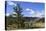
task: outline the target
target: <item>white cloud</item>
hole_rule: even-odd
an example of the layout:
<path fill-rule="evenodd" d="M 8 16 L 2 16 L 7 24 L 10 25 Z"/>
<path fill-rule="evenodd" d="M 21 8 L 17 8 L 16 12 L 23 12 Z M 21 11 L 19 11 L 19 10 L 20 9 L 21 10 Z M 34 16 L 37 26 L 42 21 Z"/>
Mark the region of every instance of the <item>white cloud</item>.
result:
<path fill-rule="evenodd" d="M 18 14 L 15 12 L 13 12 L 13 14 Z"/>
<path fill-rule="evenodd" d="M 33 17 L 40 17 L 41 18 L 45 16 L 43 16 L 44 14 L 43 15 L 44 12 L 35 11 L 34 15 L 33 13 L 32 16 Z"/>
<path fill-rule="evenodd" d="M 30 9 L 30 12 L 28 13 L 33 14 L 36 12 L 34 10 Z"/>
<path fill-rule="evenodd" d="M 27 8 L 26 11 L 29 11 L 31 9 Z"/>
<path fill-rule="evenodd" d="M 12 5 L 16 6 L 18 5 L 10 1 L 6 2 L 10 5 Z"/>
<path fill-rule="evenodd" d="M 40 18 L 44 17 L 44 10 L 41 10 L 41 13 L 39 10 L 35 10 L 27 8 L 26 10 L 26 12 L 27 10 L 30 15 L 29 16 L 28 14 L 24 16 L 33 17 L 40 17 Z"/>
<path fill-rule="evenodd" d="M 41 17 L 42 13 L 38 12 L 36 12 L 35 17 Z"/>
<path fill-rule="evenodd" d="M 28 8 L 25 10 L 29 12 L 29 14 L 33 14 L 34 12 L 34 10 L 29 8 Z"/>
<path fill-rule="evenodd" d="M 6 12 L 6 16 L 9 16 L 11 14 L 7 13 Z"/>

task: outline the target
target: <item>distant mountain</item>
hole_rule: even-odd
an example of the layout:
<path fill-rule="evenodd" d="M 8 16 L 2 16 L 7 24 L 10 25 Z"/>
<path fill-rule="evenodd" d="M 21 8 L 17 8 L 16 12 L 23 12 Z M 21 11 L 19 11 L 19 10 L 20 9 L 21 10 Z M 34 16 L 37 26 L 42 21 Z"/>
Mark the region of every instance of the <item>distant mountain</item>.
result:
<path fill-rule="evenodd" d="M 24 21 L 35 21 L 33 20 L 38 19 L 38 17 L 24 17 L 22 18 L 26 20 Z"/>
<path fill-rule="evenodd" d="M 45 20 L 44 16 L 43 18 L 37 17 L 23 17 L 23 20 L 26 22 L 33 21 L 44 20 Z M 16 18 L 17 17 L 7 16 L 6 15 L 6 19 L 10 19 L 15 20 Z"/>

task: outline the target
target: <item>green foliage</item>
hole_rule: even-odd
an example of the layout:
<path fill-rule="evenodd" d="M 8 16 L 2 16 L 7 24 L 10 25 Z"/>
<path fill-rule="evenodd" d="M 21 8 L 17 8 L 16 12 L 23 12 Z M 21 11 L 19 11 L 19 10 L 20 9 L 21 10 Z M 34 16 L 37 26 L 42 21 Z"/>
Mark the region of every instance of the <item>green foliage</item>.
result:
<path fill-rule="evenodd" d="M 23 27 L 24 23 L 23 18 L 21 17 L 23 17 L 22 13 L 22 9 L 18 3 L 17 6 L 13 7 L 14 11 L 15 13 L 16 11 L 16 14 L 12 14 L 16 16 L 16 20 L 17 24 L 21 24 L 21 27 Z M 19 25 L 18 26 L 19 28 Z"/>

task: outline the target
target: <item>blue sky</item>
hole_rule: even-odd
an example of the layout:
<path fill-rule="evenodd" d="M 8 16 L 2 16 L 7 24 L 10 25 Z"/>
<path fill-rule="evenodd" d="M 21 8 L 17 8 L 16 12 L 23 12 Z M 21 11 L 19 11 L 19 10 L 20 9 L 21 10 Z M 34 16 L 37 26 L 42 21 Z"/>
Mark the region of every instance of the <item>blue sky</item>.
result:
<path fill-rule="evenodd" d="M 45 6 L 44 3 L 40 3 L 34 2 L 22 2 L 12 1 L 8 1 L 7 4 L 7 8 L 6 12 L 8 12 L 6 14 L 7 16 L 11 14 L 12 12 L 13 14 L 13 7 L 18 5 L 16 4 L 19 3 L 21 5 L 19 6 L 23 8 L 23 10 L 22 14 L 24 14 L 24 16 L 31 17 L 44 17 L 45 13 L 44 15 L 45 10 Z"/>

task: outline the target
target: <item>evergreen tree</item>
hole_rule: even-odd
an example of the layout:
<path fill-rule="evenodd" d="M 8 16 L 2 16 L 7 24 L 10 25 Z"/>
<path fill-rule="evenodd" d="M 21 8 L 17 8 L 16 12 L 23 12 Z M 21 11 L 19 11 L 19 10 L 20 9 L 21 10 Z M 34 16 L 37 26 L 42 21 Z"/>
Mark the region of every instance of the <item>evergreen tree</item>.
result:
<path fill-rule="evenodd" d="M 22 13 L 22 9 L 19 4 L 16 4 L 18 5 L 13 7 L 14 11 L 16 14 L 12 14 L 16 16 L 16 21 L 18 25 L 18 28 L 24 28 L 24 20 L 22 19 L 23 17 Z M 19 27 L 20 26 L 22 27 Z"/>

